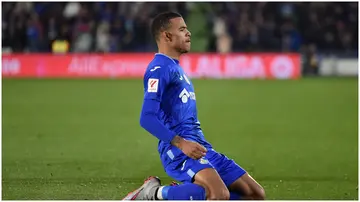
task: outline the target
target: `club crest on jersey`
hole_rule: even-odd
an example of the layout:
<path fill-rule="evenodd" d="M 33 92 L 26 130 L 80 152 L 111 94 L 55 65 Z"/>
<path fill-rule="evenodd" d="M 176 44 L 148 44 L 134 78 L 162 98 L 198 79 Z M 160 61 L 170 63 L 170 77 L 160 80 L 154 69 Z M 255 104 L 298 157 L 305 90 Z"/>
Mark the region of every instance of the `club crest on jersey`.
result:
<path fill-rule="evenodd" d="M 205 158 L 201 158 L 200 160 L 199 158 L 199 162 L 202 164 L 209 164 L 209 161 L 206 159 Z"/>
<path fill-rule="evenodd" d="M 158 85 L 159 81 L 158 79 L 150 78 L 148 81 L 148 90 L 146 91 L 151 92 L 157 92 L 158 90 Z"/>
<path fill-rule="evenodd" d="M 193 92 L 189 92 L 184 88 L 179 95 L 179 99 L 180 97 L 183 103 L 187 103 L 189 98 L 193 100 L 196 100 L 195 93 Z"/>

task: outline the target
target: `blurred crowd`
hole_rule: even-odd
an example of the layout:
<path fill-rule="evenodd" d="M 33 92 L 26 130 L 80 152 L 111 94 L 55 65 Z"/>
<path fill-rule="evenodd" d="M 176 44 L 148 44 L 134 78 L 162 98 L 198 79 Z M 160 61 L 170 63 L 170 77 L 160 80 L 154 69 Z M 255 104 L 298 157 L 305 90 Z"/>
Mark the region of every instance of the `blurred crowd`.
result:
<path fill-rule="evenodd" d="M 221 2 L 216 3 L 152 2 L 115 2 L 109 3 L 101 2 L 97 3 L 73 2 L 40 2 L 36 3 L 26 2 L 20 2 L 14 3 L 2 2 L 2 47 L 4 52 L 62 52 L 139 52 L 156 51 L 156 45 L 150 33 L 150 27 L 151 19 L 157 14 L 164 11 L 176 11 L 182 14 L 191 30 L 194 43 L 195 51 L 220 52 L 263 51 L 299 52 L 308 47 L 315 48 L 319 51 L 352 52 L 358 50 L 358 2 L 326 3 L 322 2 L 310 3 L 265 3 Z"/>

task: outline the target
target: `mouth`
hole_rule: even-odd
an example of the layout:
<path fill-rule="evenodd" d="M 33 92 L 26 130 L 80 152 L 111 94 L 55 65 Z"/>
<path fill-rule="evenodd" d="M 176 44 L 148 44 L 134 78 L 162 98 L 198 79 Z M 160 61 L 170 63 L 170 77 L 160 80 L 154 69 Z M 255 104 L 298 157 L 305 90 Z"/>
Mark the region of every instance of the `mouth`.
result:
<path fill-rule="evenodd" d="M 191 43 L 191 40 L 189 39 L 184 42 L 188 43 Z"/>

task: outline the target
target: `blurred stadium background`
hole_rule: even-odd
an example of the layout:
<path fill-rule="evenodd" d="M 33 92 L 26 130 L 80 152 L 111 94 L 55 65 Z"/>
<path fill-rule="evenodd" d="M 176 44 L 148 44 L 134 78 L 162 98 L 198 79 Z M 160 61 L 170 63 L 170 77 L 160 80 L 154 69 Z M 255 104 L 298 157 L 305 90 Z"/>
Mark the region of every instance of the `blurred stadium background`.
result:
<path fill-rule="evenodd" d="M 177 11 L 183 15 L 192 34 L 192 53 L 182 57 L 181 62 L 192 78 L 196 89 L 200 121 L 207 139 L 220 151 L 234 159 L 260 182 L 266 190 L 268 199 L 293 199 L 297 200 L 316 199 L 358 199 L 358 2 L 326 3 L 269 3 L 223 2 L 219 3 L 147 2 L 96 3 L 74 2 L 24 2 L 18 3 L 2 2 L 2 199 L 121 199 L 126 193 L 139 186 L 148 175 L 159 175 L 165 184 L 171 181 L 163 170 L 158 157 L 156 139 L 141 129 L 138 123 L 141 106 L 143 89 L 141 78 L 144 70 L 156 51 L 156 46 L 148 30 L 152 17 L 163 11 Z"/>

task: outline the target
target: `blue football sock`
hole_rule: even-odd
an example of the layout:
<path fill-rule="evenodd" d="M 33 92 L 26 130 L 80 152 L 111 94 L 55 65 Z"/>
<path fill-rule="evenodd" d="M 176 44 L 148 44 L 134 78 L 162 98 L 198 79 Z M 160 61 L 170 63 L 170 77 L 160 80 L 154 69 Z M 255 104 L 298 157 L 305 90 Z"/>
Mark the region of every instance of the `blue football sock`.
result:
<path fill-rule="evenodd" d="M 159 188 L 157 195 L 158 200 L 159 199 L 166 200 L 204 200 L 206 199 L 206 195 L 205 190 L 204 188 L 196 184 L 189 183 L 185 183 L 187 184 L 183 184 L 174 186 L 166 186 Z"/>
<path fill-rule="evenodd" d="M 237 193 L 234 192 L 230 192 L 230 200 L 238 200 L 242 199 L 240 198 L 241 196 Z"/>

